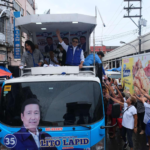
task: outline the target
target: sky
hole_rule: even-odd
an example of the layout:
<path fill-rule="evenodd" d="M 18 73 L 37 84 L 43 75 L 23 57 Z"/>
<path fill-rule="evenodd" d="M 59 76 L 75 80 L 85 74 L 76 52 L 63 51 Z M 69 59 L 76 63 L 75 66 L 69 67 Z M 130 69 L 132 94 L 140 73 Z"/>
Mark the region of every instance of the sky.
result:
<path fill-rule="evenodd" d="M 124 10 L 125 5 L 127 8 L 128 2 L 124 2 L 124 0 L 35 0 L 36 5 L 37 3 L 38 9 L 36 10 L 36 14 L 43 14 L 48 10 L 50 9 L 50 13 L 53 14 L 60 14 L 77 13 L 86 15 L 95 16 L 95 6 L 97 7 L 100 12 L 106 26 L 107 27 L 103 27 L 102 22 L 98 14 L 97 19 L 97 25 L 95 31 L 95 36 L 96 46 L 101 46 L 103 40 L 103 45 L 110 46 L 121 46 L 120 41 L 123 41 L 127 43 L 132 41 L 138 37 L 138 29 L 136 25 L 128 18 L 124 18 L 123 16 L 128 14 L 126 10 Z M 147 20 L 147 25 L 146 27 L 142 27 L 142 35 L 149 33 L 150 33 L 150 0 L 142 0 L 142 18 Z M 139 10 L 133 10 L 130 13 L 130 15 L 139 15 Z M 139 2 L 130 2 L 130 5 L 133 4 L 132 7 L 139 7 Z M 138 18 L 131 18 L 135 21 L 138 25 Z M 91 35 L 91 39 L 92 37 L 94 35 Z"/>

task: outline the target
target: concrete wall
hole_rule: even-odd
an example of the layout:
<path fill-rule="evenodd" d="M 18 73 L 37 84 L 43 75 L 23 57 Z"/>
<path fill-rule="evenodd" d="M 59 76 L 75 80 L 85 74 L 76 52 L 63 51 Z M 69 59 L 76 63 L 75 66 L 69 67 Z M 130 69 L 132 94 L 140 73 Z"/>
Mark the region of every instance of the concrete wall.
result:
<path fill-rule="evenodd" d="M 32 7 L 28 2 L 27 0 L 26 2 L 26 12 L 27 10 L 30 14 L 34 14 L 35 12 L 35 11 Z"/>
<path fill-rule="evenodd" d="M 28 14 L 26 13 L 27 11 L 31 14 L 35 14 L 35 11 L 32 7 L 28 2 L 27 0 L 15 0 L 18 4 L 20 7 L 24 9 L 24 14 L 22 15 L 26 16 Z M 10 52 L 8 52 L 8 59 L 9 65 L 14 66 L 19 66 L 20 62 L 20 60 L 14 60 L 14 53 L 12 52 L 14 52 L 14 48 L 10 49 L 13 50 Z M 13 10 L 10 15 L 11 16 L 9 21 L 7 21 L 8 23 L 7 22 L 8 26 L 7 24 L 8 28 L 10 25 L 12 30 L 11 36 L 11 39 L 9 39 L 9 42 L 13 44 L 14 40 L 13 33 L 13 26 L 12 22 L 13 14 Z M 22 36 L 21 41 L 22 41 L 21 45 L 23 46 L 21 47 L 23 52 L 25 49 L 23 48 L 26 40 L 27 40 L 27 34 L 23 33 Z M 13 2 L 13 0 L 9 0 L 12 2 Z M 34 2 L 35 4 L 35 0 L 33 0 Z M 8 37 L 10 37 L 9 35 Z"/>

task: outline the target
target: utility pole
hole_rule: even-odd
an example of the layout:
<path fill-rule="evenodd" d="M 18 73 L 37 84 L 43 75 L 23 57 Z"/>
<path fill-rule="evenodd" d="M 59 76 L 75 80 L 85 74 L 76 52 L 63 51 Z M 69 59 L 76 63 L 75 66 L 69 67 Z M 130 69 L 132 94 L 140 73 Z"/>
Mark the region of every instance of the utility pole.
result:
<path fill-rule="evenodd" d="M 103 41 L 101 41 L 102 48 L 101 50 L 103 53 Z"/>
<path fill-rule="evenodd" d="M 130 18 L 137 27 L 138 27 L 139 31 L 139 53 L 141 53 L 141 29 L 142 23 L 141 25 L 142 11 L 142 0 L 123 0 L 126 2 L 128 2 L 128 7 L 124 7 L 125 10 L 127 10 L 128 14 L 127 16 L 124 16 L 124 18 Z M 140 10 L 139 15 L 138 15 L 132 16 L 134 15 L 130 16 L 130 11 L 133 9 L 139 9 Z M 130 3 L 131 1 L 134 2 L 139 2 L 140 3 L 140 7 L 132 7 L 133 5 L 134 4 L 130 5 Z M 138 18 L 137 17 L 139 18 L 139 22 L 138 25 L 134 22 L 132 18 L 136 18 L 134 17 Z"/>

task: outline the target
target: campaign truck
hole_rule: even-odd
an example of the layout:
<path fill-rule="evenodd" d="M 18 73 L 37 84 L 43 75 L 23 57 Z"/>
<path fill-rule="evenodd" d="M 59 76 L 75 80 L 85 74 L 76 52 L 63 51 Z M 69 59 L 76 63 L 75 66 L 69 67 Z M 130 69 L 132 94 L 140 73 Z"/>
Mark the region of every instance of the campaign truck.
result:
<path fill-rule="evenodd" d="M 80 71 L 78 66 L 76 67 L 66 67 L 41 67 L 27 68 L 22 71 L 21 77 L 8 80 L 6 80 L 3 84 L 0 105 L 0 143 L 6 148 L 14 150 L 38 150 L 39 147 L 42 150 L 50 150 L 48 149 L 62 150 L 66 149 L 73 150 L 82 150 L 86 149 L 101 150 L 106 150 L 106 142 L 105 125 L 105 121 L 104 104 L 103 99 L 100 79 L 95 75 L 94 71 Z M 114 113 L 114 118 L 120 115 L 120 107 L 114 106 L 115 107 L 112 112 L 112 116 Z"/>
<path fill-rule="evenodd" d="M 67 66 L 61 67 L 42 67 L 24 68 L 21 72 L 21 77 L 11 79 L 3 82 L 0 104 L 0 141 L 1 145 L 4 149 L 21 150 L 91 150 L 106 150 L 106 144 L 105 123 L 105 115 L 101 81 L 102 79 L 102 69 L 96 69 L 95 66 L 90 66 L 92 70 L 86 68 L 81 71 L 78 66 Z M 45 14 L 43 15 L 32 15 L 16 18 L 15 22 L 17 27 L 23 32 L 29 33 L 34 43 L 39 46 L 39 49 L 43 54 L 48 44 L 55 48 L 58 43 L 55 31 L 59 29 L 65 43 L 69 45 L 72 38 L 78 36 L 80 39 L 80 43 L 85 52 L 89 50 L 89 38 L 96 25 L 96 17 L 76 14 L 66 14 L 56 15 Z M 113 118 L 118 118 L 120 115 L 120 105 L 114 105 L 112 111 Z"/>
<path fill-rule="evenodd" d="M 140 87 L 145 90 L 149 95 L 150 93 L 150 53 L 143 53 L 145 54 L 133 55 L 135 56 L 126 57 L 122 58 L 122 80 L 126 81 L 125 82 L 125 86 L 126 90 L 129 90 L 132 94 L 135 93 L 139 95 L 140 93 L 139 89 L 138 88 L 134 86 L 134 82 L 135 83 Z"/>

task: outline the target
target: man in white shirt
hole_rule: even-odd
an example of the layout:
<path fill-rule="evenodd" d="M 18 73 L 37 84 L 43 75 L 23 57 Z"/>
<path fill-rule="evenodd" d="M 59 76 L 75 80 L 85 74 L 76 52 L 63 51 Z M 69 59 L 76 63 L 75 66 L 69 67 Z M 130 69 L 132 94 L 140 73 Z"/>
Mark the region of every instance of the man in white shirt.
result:
<path fill-rule="evenodd" d="M 79 66 L 79 68 L 82 68 L 84 60 L 84 54 L 82 49 L 78 47 L 79 40 L 77 39 L 79 38 L 73 38 L 72 41 L 72 46 L 70 46 L 66 45 L 60 36 L 60 31 L 58 30 L 57 29 L 56 34 L 57 36 L 59 41 L 63 48 L 66 52 L 67 53 L 66 58 L 66 65 L 73 66 Z"/>

